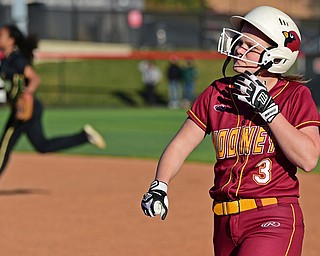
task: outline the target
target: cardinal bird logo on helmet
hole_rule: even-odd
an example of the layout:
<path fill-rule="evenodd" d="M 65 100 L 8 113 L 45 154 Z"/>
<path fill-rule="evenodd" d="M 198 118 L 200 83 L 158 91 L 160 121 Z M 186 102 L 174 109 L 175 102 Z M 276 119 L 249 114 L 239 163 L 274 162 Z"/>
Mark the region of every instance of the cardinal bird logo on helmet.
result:
<path fill-rule="evenodd" d="M 282 32 L 285 38 L 284 45 L 284 46 L 288 48 L 293 52 L 298 51 L 300 48 L 300 39 L 296 32 L 294 31 L 284 31 Z"/>

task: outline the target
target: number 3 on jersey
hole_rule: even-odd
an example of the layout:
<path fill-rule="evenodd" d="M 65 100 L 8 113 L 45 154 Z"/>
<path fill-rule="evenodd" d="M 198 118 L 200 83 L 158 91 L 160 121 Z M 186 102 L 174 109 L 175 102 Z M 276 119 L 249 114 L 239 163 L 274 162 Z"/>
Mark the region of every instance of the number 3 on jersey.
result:
<path fill-rule="evenodd" d="M 259 168 L 259 174 L 254 174 L 253 176 L 253 180 L 259 185 L 264 185 L 268 184 L 271 180 L 272 174 L 272 163 L 270 159 L 268 158 L 259 162 L 259 163 L 255 166 Z"/>

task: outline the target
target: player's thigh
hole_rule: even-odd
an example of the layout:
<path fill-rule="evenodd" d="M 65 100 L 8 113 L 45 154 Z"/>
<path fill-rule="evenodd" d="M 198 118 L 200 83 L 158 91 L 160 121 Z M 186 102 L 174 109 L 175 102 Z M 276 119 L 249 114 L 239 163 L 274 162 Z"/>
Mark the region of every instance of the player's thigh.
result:
<path fill-rule="evenodd" d="M 297 256 L 301 255 L 303 238 L 304 236 L 304 226 L 302 212 L 298 204 L 290 204 L 286 205 L 273 207 L 267 210 L 274 219 L 271 221 L 266 221 L 267 214 L 260 219 L 264 222 L 260 227 L 255 229 L 251 232 L 248 232 L 248 236 L 243 241 L 237 248 L 237 256 L 273 256 L 277 255 L 290 256 Z"/>
<path fill-rule="evenodd" d="M 234 251 L 236 247 L 233 241 L 232 242 L 230 227 L 230 216 L 215 216 L 214 221 L 214 231 L 213 240 L 214 250 L 215 256 L 227 256 L 225 255 L 232 256 L 237 254 L 233 254 Z"/>

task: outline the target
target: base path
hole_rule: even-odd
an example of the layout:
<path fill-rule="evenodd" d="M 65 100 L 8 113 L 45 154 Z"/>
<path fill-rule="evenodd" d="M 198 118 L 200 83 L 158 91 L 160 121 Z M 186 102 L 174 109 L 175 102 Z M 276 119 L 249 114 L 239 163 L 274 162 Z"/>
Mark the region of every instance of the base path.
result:
<path fill-rule="evenodd" d="M 152 219 L 143 215 L 140 209 L 140 200 L 153 179 L 156 161 L 148 160 L 82 156 L 24 154 L 15 153 L 5 174 L 1 177 L 0 188 L 0 254 L 8 256 L 113 256 L 146 256 L 173 256 L 182 255 L 187 256 L 212 255 L 212 224 L 211 202 L 208 192 L 213 178 L 212 165 L 187 163 L 176 179 L 170 185 L 169 195 L 170 205 L 167 220 Z M 320 221 L 318 216 L 320 211 L 320 200 L 316 197 L 319 193 L 320 175 L 300 173 L 299 177 L 301 181 L 301 203 L 305 213 L 306 233 L 303 256 L 315 256 L 320 254 Z"/>

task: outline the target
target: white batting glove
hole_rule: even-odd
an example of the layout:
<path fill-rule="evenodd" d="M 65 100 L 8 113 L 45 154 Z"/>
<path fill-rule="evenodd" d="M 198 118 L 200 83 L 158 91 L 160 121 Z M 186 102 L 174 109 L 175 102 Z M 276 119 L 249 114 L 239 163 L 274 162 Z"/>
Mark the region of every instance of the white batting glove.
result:
<path fill-rule="evenodd" d="M 162 181 L 154 180 L 151 184 L 151 185 L 148 192 L 144 195 L 142 200 L 141 202 L 141 206 L 144 213 L 146 215 L 150 217 L 154 217 L 158 215 L 160 215 L 162 220 L 166 218 L 168 210 L 168 199 L 167 195 L 168 185 Z"/>
<path fill-rule="evenodd" d="M 246 71 L 239 76 L 234 84 L 236 89 L 237 89 L 242 93 L 240 94 L 233 93 L 239 100 L 244 102 L 248 104 L 254 108 L 255 112 L 259 113 L 262 118 L 268 123 L 271 123 L 280 111 L 278 105 L 274 101 L 267 90 L 266 87 L 255 75 L 248 71 Z"/>

